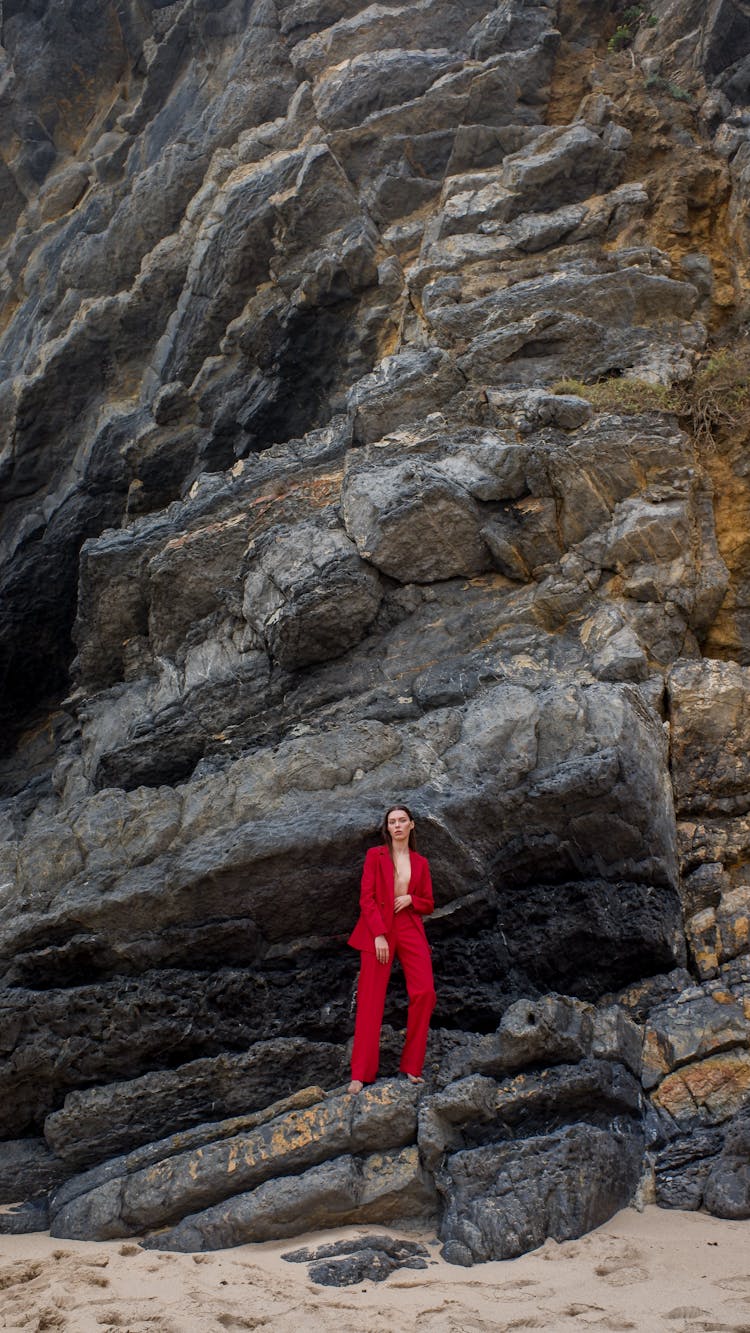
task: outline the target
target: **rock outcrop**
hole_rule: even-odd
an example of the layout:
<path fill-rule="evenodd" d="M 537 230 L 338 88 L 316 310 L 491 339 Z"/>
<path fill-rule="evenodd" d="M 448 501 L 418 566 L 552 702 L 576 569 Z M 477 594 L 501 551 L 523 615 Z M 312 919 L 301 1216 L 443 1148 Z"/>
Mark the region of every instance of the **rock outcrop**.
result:
<path fill-rule="evenodd" d="M 175 0 L 40 3 L 0 5 L 0 475 L 2 747 L 0 762 L 0 1188 L 10 1224 L 80 1239 L 141 1235 L 150 1247 L 207 1249 L 342 1222 L 433 1222 L 452 1261 L 470 1264 L 582 1233 L 634 1198 L 748 1216 L 750 1064 L 750 778 L 746 332 L 750 19 L 738 1 L 630 6 L 546 1 Z M 359 868 L 386 804 L 407 799 L 433 870 L 437 908 L 430 927 L 439 992 L 423 1093 L 385 1080 L 356 1101 L 343 1094 L 356 961 L 344 944 L 355 918 Z M 383 1073 L 390 1076 L 404 1002 L 393 986 L 383 1040 Z M 350 1260 L 353 1274 L 387 1266 L 387 1251 Z"/>

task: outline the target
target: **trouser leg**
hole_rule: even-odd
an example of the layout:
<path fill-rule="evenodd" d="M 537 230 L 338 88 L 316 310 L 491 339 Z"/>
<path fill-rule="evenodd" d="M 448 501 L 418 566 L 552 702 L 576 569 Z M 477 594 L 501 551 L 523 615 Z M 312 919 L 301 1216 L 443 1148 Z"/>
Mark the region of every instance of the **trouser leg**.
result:
<path fill-rule="evenodd" d="M 385 997 L 392 964 L 393 950 L 392 945 L 389 949 L 389 960 L 387 964 L 378 963 L 374 954 L 362 950 L 358 988 L 354 1038 L 351 1063 L 351 1075 L 353 1080 L 369 1083 L 375 1080 L 378 1072 L 380 1039 Z"/>
<path fill-rule="evenodd" d="M 409 1000 L 406 1035 L 400 1063 L 401 1072 L 421 1076 L 424 1063 L 430 1018 L 436 1002 L 430 951 L 424 936 L 413 921 L 405 918 L 404 922 L 397 927 L 396 952 L 403 968 Z"/>

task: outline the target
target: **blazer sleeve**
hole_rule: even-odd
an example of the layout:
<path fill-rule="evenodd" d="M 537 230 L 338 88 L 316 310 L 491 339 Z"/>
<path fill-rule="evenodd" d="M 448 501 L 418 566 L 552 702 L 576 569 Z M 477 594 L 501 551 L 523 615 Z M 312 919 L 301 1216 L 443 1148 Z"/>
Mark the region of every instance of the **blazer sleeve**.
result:
<path fill-rule="evenodd" d="M 421 865 L 421 872 L 416 889 L 411 891 L 412 907 L 420 914 L 424 916 L 431 914 L 434 909 L 434 902 L 432 884 L 429 863 L 423 858 Z"/>
<path fill-rule="evenodd" d="M 368 928 L 374 937 L 387 934 L 382 915 L 377 904 L 375 891 L 377 858 L 374 849 L 370 849 L 366 855 L 361 881 L 360 898 L 360 906 L 362 915 Z"/>

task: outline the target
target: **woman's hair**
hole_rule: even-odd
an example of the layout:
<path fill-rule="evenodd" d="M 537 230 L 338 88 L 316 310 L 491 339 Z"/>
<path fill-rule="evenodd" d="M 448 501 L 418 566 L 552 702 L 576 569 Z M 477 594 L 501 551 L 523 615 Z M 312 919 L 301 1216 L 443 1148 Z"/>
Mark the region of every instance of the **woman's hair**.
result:
<path fill-rule="evenodd" d="M 392 851 L 392 840 L 388 828 L 388 819 L 391 813 L 397 810 L 402 810 L 408 815 L 409 819 L 413 821 L 414 817 L 410 809 L 403 802 L 398 802 L 387 809 L 384 815 L 381 825 L 381 834 L 384 842 Z M 416 850 L 416 843 L 415 830 L 412 828 L 409 833 L 408 845 L 411 850 Z"/>

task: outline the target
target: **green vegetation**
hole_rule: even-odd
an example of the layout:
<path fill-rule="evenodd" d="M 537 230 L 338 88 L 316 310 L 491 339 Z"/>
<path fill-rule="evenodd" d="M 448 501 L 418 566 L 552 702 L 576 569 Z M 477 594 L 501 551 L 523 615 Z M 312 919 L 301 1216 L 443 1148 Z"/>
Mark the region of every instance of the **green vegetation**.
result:
<path fill-rule="evenodd" d="M 664 92 L 675 100 L 694 105 L 695 101 L 693 96 L 690 92 L 671 81 L 657 75 L 651 75 L 646 80 L 645 85 L 647 90 Z"/>
<path fill-rule="evenodd" d="M 614 377 L 589 384 L 573 379 L 562 379 L 553 386 L 553 393 L 572 394 L 585 398 L 598 411 L 631 414 L 652 411 L 668 411 L 674 413 L 702 445 L 712 448 L 725 436 L 740 433 L 750 437 L 750 335 L 740 337 L 735 344 L 717 350 L 702 360 L 690 380 L 668 387 L 634 378 Z"/>
<path fill-rule="evenodd" d="M 639 28 L 643 25 L 656 28 L 658 21 L 654 15 L 649 13 L 643 4 L 629 5 L 623 12 L 622 19 L 608 43 L 609 52 L 619 52 L 629 47 L 632 43 Z"/>
<path fill-rule="evenodd" d="M 607 49 L 611 52 L 619 52 L 632 44 L 634 34 L 628 26 L 624 25 L 619 25 L 615 32 L 609 40 Z"/>

